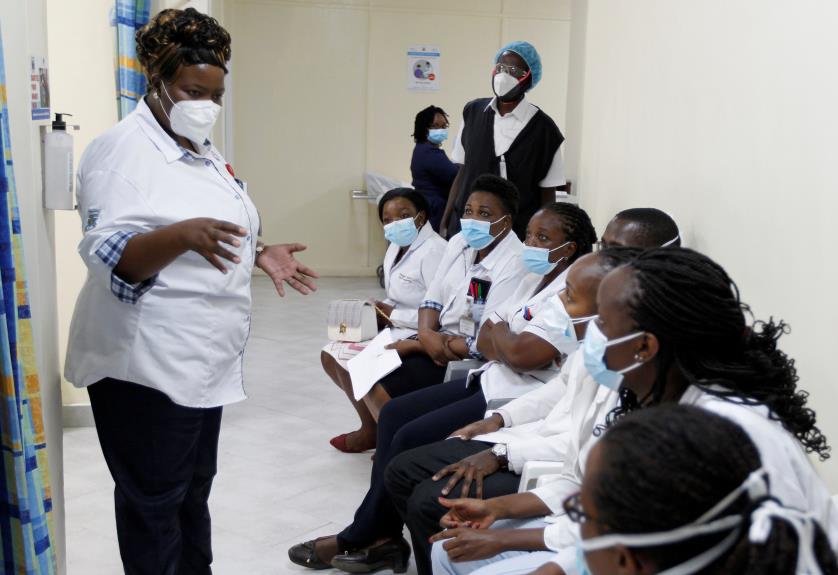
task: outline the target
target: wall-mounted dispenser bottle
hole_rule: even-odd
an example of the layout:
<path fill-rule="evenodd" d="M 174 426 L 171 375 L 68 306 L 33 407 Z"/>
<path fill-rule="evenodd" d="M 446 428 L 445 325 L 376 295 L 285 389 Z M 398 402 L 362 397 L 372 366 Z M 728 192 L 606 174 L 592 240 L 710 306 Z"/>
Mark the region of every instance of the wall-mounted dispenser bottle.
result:
<path fill-rule="evenodd" d="M 73 137 L 67 130 L 67 125 L 63 118 L 72 114 L 60 113 L 55 113 L 55 119 L 52 123 L 52 130 L 43 134 L 44 196 L 44 205 L 47 209 L 60 210 L 75 210 L 73 163 Z M 74 129 L 78 129 L 78 126 L 70 126 Z"/>

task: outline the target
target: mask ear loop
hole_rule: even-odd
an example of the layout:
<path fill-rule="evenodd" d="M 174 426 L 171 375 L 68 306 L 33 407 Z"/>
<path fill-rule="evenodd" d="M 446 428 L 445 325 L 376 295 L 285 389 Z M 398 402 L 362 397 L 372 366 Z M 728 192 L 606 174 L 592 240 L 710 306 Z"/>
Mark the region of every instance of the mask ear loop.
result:
<path fill-rule="evenodd" d="M 751 543 L 764 544 L 767 540 L 773 526 L 773 519 L 778 519 L 787 523 L 795 530 L 798 540 L 798 552 L 795 573 L 799 575 L 821 575 L 821 569 L 814 551 L 815 537 L 816 533 L 815 518 L 812 514 L 784 507 L 772 499 L 765 499 L 753 512 L 751 516 L 751 524 L 748 535 Z"/>

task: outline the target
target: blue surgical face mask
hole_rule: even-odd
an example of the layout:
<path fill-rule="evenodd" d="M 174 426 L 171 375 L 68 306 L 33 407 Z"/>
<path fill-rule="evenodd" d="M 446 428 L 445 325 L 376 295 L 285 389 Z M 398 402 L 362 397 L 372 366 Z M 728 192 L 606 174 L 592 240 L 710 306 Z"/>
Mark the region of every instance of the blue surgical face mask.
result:
<path fill-rule="evenodd" d="M 504 216 L 494 222 L 490 222 L 472 219 L 461 219 L 461 231 L 465 240 L 469 246 L 474 249 L 482 249 L 488 246 L 495 240 L 497 236 L 492 236 L 490 232 L 490 227 L 508 216 Z"/>
<path fill-rule="evenodd" d="M 619 390 L 624 374 L 639 367 L 643 362 L 639 361 L 619 371 L 609 370 L 605 362 L 605 355 L 607 348 L 631 340 L 644 334 L 644 332 L 637 332 L 609 341 L 607 337 L 603 334 L 596 321 L 589 322 L 583 345 L 584 363 L 588 372 L 597 383 L 614 391 Z"/>
<path fill-rule="evenodd" d="M 442 144 L 446 140 L 448 139 L 448 128 L 434 128 L 430 129 L 429 128 L 428 141 L 436 145 Z"/>
<path fill-rule="evenodd" d="M 568 313 L 558 293 L 554 300 L 550 300 L 549 305 L 545 305 L 541 317 L 537 318 L 547 333 L 549 340 L 562 354 L 569 355 L 577 350 L 579 346 L 579 341 L 576 334 L 575 325 L 588 322 L 596 317 L 596 315 L 576 318 L 572 318 Z"/>
<path fill-rule="evenodd" d="M 585 556 L 585 553 L 581 546 L 577 542 L 576 551 L 576 563 L 577 571 L 579 575 L 592 575 L 592 573 L 588 567 Z"/>
<path fill-rule="evenodd" d="M 560 258 L 555 262 L 549 262 L 549 254 L 565 246 L 571 242 L 567 242 L 549 251 L 547 248 L 542 248 L 524 245 L 521 254 L 522 259 L 525 266 L 530 272 L 540 275 L 546 275 L 554 270 L 560 261 L 568 259 L 565 257 Z"/>
<path fill-rule="evenodd" d="M 398 246 L 403 247 L 411 245 L 418 235 L 418 231 L 415 220 L 418 215 L 413 218 L 406 218 L 392 222 L 384 226 L 384 235 L 386 240 Z"/>

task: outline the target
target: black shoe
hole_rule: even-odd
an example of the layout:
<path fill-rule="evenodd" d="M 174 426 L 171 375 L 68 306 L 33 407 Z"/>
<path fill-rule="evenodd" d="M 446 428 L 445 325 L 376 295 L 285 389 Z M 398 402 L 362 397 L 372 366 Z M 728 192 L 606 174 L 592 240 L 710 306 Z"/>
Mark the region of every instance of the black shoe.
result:
<path fill-rule="evenodd" d="M 371 573 L 385 569 L 392 569 L 394 573 L 398 574 L 406 572 L 411 551 L 409 544 L 401 537 L 375 546 L 366 548 L 355 552 L 347 552 L 335 556 L 330 563 L 332 567 L 351 573 Z"/>
<path fill-rule="evenodd" d="M 317 539 L 298 544 L 290 548 L 288 552 L 289 559 L 294 563 L 301 566 L 315 570 L 331 569 L 331 565 L 320 560 L 316 553 L 315 546 L 316 542 L 327 537 L 322 537 Z"/>

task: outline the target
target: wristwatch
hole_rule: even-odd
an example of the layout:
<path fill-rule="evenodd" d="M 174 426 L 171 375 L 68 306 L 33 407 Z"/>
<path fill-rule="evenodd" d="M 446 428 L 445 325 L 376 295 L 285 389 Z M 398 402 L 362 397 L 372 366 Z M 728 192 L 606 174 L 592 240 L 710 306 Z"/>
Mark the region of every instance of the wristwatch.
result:
<path fill-rule="evenodd" d="M 507 449 L 507 445 L 502 443 L 495 443 L 491 449 L 492 453 L 498 460 L 501 464 L 502 469 L 508 467 Z"/>

